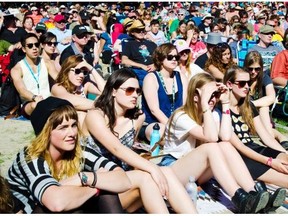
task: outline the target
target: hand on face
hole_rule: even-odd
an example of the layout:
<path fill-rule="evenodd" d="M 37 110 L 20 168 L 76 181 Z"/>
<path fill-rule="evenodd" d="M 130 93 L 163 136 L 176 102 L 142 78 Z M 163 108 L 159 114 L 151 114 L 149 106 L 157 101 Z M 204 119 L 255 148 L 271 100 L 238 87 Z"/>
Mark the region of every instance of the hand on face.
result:
<path fill-rule="evenodd" d="M 198 92 L 201 100 L 201 105 L 202 107 L 206 107 L 209 102 L 212 95 L 215 91 L 218 91 L 218 87 L 216 86 L 216 82 L 212 82 L 205 84 L 201 89 L 197 89 Z"/>
<path fill-rule="evenodd" d="M 217 85 L 219 92 L 221 92 L 220 98 L 219 98 L 221 102 L 225 102 L 229 101 L 229 90 L 227 86 L 222 83 L 218 83 L 215 85 Z"/>

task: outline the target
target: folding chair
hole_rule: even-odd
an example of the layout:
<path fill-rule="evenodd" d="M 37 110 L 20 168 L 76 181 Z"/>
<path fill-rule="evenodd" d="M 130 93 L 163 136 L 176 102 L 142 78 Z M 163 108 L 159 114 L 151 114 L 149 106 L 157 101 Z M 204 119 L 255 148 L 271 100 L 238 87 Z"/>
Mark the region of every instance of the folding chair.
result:
<path fill-rule="evenodd" d="M 277 113 L 277 115 L 282 114 L 287 117 L 288 115 L 287 102 L 288 104 L 288 80 L 286 86 L 282 88 L 278 86 L 275 86 L 276 91 L 277 91 L 275 100 L 271 108 L 270 112 L 271 118 L 273 113 L 273 112 L 277 105 L 281 108 L 280 109 L 281 113 Z"/>

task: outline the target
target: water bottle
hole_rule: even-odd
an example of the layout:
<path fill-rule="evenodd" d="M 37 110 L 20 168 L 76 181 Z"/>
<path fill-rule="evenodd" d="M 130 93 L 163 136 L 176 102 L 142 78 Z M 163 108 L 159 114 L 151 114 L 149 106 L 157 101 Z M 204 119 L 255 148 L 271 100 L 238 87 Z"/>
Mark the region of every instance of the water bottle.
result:
<path fill-rule="evenodd" d="M 192 176 L 189 177 L 189 182 L 187 183 L 185 187 L 188 194 L 193 202 L 196 208 L 197 199 L 197 195 L 198 193 L 197 184 L 195 182 L 195 178 Z"/>
<path fill-rule="evenodd" d="M 156 124 L 153 127 L 153 131 L 150 137 L 150 150 L 154 147 L 155 143 L 159 141 L 160 139 L 160 132 L 159 134 L 160 127 L 158 123 L 154 123 Z M 158 145 L 151 154 L 151 156 L 155 156 L 159 155 L 160 148 L 159 145 Z"/>

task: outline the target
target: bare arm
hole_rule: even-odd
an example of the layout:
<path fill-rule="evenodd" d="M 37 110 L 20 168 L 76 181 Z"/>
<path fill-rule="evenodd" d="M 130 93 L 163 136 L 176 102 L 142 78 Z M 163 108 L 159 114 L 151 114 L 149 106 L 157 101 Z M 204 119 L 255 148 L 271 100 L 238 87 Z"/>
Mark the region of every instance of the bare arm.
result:
<path fill-rule="evenodd" d="M 271 80 L 273 80 L 273 84 L 277 86 L 280 86 L 285 87 L 285 85 L 286 85 L 288 80 L 282 77 L 276 77 Z"/>
<path fill-rule="evenodd" d="M 208 72 L 218 80 L 222 80 L 224 76 L 224 74 L 217 68 L 213 65 L 209 65 L 208 69 L 210 70 Z"/>
<path fill-rule="evenodd" d="M 274 103 L 275 99 L 275 94 L 276 96 L 273 84 L 268 84 L 270 85 L 267 85 L 265 89 L 266 91 L 266 96 L 264 96 L 254 101 L 252 101 L 253 103 L 256 107 L 260 107 L 269 106 Z"/>
<path fill-rule="evenodd" d="M 67 100 L 71 103 L 72 103 L 74 107 L 78 110 L 86 111 L 93 108 L 93 101 L 86 98 L 69 93 L 64 87 L 57 84 L 54 84 L 51 90 L 51 94 L 56 97 L 61 98 Z"/>
<path fill-rule="evenodd" d="M 123 55 L 122 54 L 121 60 L 122 64 L 123 64 L 129 67 L 134 67 L 142 69 L 146 71 L 148 71 L 148 69 L 146 65 L 135 62 L 129 59 L 127 56 Z"/>

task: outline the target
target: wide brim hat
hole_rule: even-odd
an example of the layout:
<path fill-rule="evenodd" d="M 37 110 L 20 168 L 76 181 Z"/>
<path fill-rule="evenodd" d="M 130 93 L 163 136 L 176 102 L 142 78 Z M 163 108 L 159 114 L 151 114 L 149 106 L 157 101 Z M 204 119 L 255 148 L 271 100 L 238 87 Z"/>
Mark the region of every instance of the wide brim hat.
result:
<path fill-rule="evenodd" d="M 217 45 L 217 44 L 222 42 L 221 36 L 223 36 L 219 33 L 213 32 L 210 33 L 209 32 L 206 40 L 207 45 L 208 44 Z"/>
<path fill-rule="evenodd" d="M 213 16 L 209 13 L 207 13 L 207 15 L 206 13 L 202 19 L 202 21 L 208 18 L 212 18 L 213 20 L 214 16 Z"/>
<path fill-rule="evenodd" d="M 130 25 L 132 25 L 134 20 L 128 17 L 124 19 L 122 23 L 124 27 L 126 27 Z"/>
<path fill-rule="evenodd" d="M 129 28 L 128 31 L 130 32 L 134 30 L 135 29 L 145 29 L 145 25 L 139 20 L 134 20 L 132 24 Z"/>

